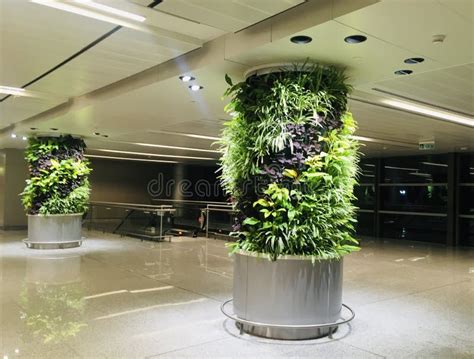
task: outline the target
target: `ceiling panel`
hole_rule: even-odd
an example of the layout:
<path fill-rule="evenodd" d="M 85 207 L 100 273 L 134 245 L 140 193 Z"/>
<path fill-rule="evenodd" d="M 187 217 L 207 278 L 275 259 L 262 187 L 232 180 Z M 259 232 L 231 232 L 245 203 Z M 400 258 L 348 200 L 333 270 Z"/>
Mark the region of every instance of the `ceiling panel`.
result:
<path fill-rule="evenodd" d="M 433 119 L 413 114 L 406 112 L 354 101 L 350 101 L 349 105 L 349 109 L 353 114 L 359 125 L 358 135 L 376 138 L 403 142 L 415 144 L 422 140 L 435 140 L 436 144 L 436 150 L 453 151 L 463 146 L 474 147 L 474 128 L 469 128 L 443 121 Z"/>
<path fill-rule="evenodd" d="M 420 74 L 417 74 L 397 79 L 375 83 L 373 87 L 416 100 L 430 103 L 436 106 L 468 114 L 474 117 L 474 64 L 468 64 Z"/>
<path fill-rule="evenodd" d="M 369 34 L 399 47 L 442 63 L 449 66 L 464 63 L 470 63 L 474 61 L 474 11 L 465 11 L 462 17 L 458 12 L 448 10 L 454 8 L 462 10 L 468 7 L 466 1 L 453 0 L 457 5 L 448 8 L 436 0 L 418 0 L 414 1 L 384 0 L 376 4 L 337 18 L 337 20 L 346 25 Z M 432 44 L 432 37 L 439 34 L 445 34 L 446 38 L 443 44 Z M 446 0 L 444 4 L 451 3 L 451 0 Z"/>
<path fill-rule="evenodd" d="M 191 45 L 182 50 L 175 50 L 161 45 L 153 35 L 128 29 L 122 29 L 83 54 L 65 65 L 37 83 L 28 88 L 39 91 L 47 91 L 69 97 L 78 96 L 117 81 L 177 56 L 196 47 Z"/>
<path fill-rule="evenodd" d="M 242 0 L 225 1 L 219 0 L 174 0 L 172 1 L 165 1 L 159 5 L 158 10 L 198 22 L 202 24 L 228 31 L 234 32 L 249 26 L 290 8 L 304 2 L 304 0 L 260 0 L 256 1 Z"/>
<path fill-rule="evenodd" d="M 26 0 L 0 0 L 0 84 L 5 86 L 20 87 L 64 60 L 113 27 L 109 24 L 89 19 L 85 17 L 50 8 L 32 3 Z"/>
<path fill-rule="evenodd" d="M 49 100 L 25 97 L 15 97 L 11 96 L 7 101 L 0 103 L 0 129 L 4 128 L 21 120 L 29 117 L 46 110 L 63 102 L 63 99 L 49 99 Z"/>
<path fill-rule="evenodd" d="M 368 83 L 395 78 L 394 71 L 399 69 L 405 58 L 414 56 L 418 54 L 393 45 L 376 37 L 369 36 L 366 42 L 356 45 L 347 44 L 344 40 L 345 36 L 354 35 L 354 30 L 336 21 L 330 21 L 301 32 L 311 37 L 314 41 L 305 45 L 299 45 L 292 43 L 288 37 L 273 42 L 269 44 L 230 58 L 232 60 L 252 66 L 258 66 L 266 64 L 304 62 L 308 60 L 325 64 L 334 64 L 346 68 L 351 84 L 358 86 Z M 427 60 L 417 68 L 429 71 L 440 67 L 441 65 L 434 61 Z"/>

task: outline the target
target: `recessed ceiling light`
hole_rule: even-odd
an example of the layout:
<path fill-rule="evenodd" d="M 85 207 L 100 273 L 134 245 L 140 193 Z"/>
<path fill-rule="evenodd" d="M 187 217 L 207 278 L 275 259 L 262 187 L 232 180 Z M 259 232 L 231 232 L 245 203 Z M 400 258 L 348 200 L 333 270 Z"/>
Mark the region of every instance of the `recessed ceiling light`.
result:
<path fill-rule="evenodd" d="M 57 129 L 59 128 L 50 128 L 50 130 L 55 131 L 59 130 Z"/>
<path fill-rule="evenodd" d="M 35 127 L 31 127 L 30 130 L 34 130 L 32 131 L 39 129 Z"/>
<path fill-rule="evenodd" d="M 356 44 L 364 42 L 367 40 L 367 37 L 362 35 L 350 35 L 352 36 L 348 36 L 343 40 L 347 43 L 352 44 Z"/>
<path fill-rule="evenodd" d="M 18 136 L 16 134 L 12 133 L 11 136 L 11 138 L 15 138 Z"/>
<path fill-rule="evenodd" d="M 103 136 L 102 134 L 102 137 L 107 138 L 110 136 L 104 134 Z"/>
<path fill-rule="evenodd" d="M 22 138 L 23 141 L 26 141 L 27 139 L 26 135 L 25 137 L 24 135 Z"/>
<path fill-rule="evenodd" d="M 390 100 L 386 99 L 382 102 L 390 106 L 398 108 L 412 112 L 436 118 L 450 122 L 466 125 L 470 127 L 474 127 L 474 118 L 469 117 L 460 115 L 445 111 L 439 110 L 425 106 L 422 106 L 411 103 L 394 100 Z"/>
<path fill-rule="evenodd" d="M 404 69 L 405 70 L 398 70 L 394 72 L 394 74 L 399 75 L 408 75 L 413 73 L 413 71 L 412 70 L 408 70 Z"/>
<path fill-rule="evenodd" d="M 420 63 L 424 61 L 424 58 L 418 57 L 414 57 L 412 58 L 408 58 L 404 60 L 404 63 L 409 64 L 416 64 Z"/>
<path fill-rule="evenodd" d="M 97 132 L 92 133 L 97 136 L 100 136 L 100 134 L 101 133 Z"/>
<path fill-rule="evenodd" d="M 184 76 L 180 76 L 179 79 L 184 82 L 189 82 L 195 80 L 195 78 L 191 76 L 187 75 L 182 75 Z"/>
<path fill-rule="evenodd" d="M 199 85 L 192 85 L 188 87 L 193 91 L 198 91 L 202 89 L 203 89 L 203 87 Z"/>
<path fill-rule="evenodd" d="M 308 36 L 304 35 L 299 35 L 291 37 L 290 41 L 293 43 L 298 44 L 306 44 L 311 42 L 312 40 L 312 38 Z"/>

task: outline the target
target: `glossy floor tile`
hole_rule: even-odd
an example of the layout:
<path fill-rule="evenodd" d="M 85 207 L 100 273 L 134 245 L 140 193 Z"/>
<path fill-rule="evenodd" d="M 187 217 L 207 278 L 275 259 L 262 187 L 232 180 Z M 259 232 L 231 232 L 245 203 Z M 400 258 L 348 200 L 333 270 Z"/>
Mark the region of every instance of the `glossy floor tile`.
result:
<path fill-rule="evenodd" d="M 4 359 L 21 358 L 260 358 L 294 357 L 325 358 L 474 358 L 474 251 L 470 249 L 454 249 L 407 242 L 364 240 L 362 250 L 345 258 L 344 269 L 344 301 L 356 310 L 356 319 L 348 325 L 341 326 L 333 338 L 303 341 L 277 341 L 241 335 L 233 323 L 222 315 L 219 308 L 223 301 L 232 295 L 232 258 L 228 256 L 224 241 L 200 238 L 174 238 L 172 242 L 154 243 L 97 232 L 84 232 L 88 238 L 80 248 L 63 250 L 28 250 L 21 241 L 26 232 L 0 232 L 0 354 Z"/>

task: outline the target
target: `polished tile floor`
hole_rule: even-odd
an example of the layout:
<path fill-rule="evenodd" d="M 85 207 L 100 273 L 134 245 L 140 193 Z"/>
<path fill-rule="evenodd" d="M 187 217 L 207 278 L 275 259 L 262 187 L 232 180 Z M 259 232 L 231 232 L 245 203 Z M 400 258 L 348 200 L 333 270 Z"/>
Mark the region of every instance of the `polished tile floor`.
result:
<path fill-rule="evenodd" d="M 232 322 L 225 320 L 219 309 L 221 303 L 232 295 L 232 259 L 228 257 L 224 241 L 209 239 L 175 238 L 172 243 L 154 243 L 97 232 L 85 232 L 88 239 L 81 248 L 64 250 L 28 250 L 21 242 L 26 232 L 0 232 L 0 326 L 0 355 L 4 358 L 148 358 L 171 357 L 206 358 L 258 358 L 295 357 L 328 358 L 474 358 L 474 250 L 456 250 L 414 243 L 364 241 L 362 250 L 345 258 L 344 301 L 355 309 L 357 316 L 351 324 L 342 326 L 333 338 L 294 342 L 272 341 L 240 334 Z"/>

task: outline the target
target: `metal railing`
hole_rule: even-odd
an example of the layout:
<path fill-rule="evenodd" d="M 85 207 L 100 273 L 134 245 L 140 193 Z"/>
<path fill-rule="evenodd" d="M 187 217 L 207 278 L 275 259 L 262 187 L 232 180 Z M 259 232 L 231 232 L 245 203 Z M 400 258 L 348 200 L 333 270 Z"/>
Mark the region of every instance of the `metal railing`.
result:
<path fill-rule="evenodd" d="M 158 240 L 171 239 L 171 235 L 167 232 L 172 226 L 172 215 L 176 210 L 170 205 L 153 205 L 130 203 L 108 202 L 97 202 L 90 202 L 89 211 L 85 219 L 85 225 L 90 229 L 97 229 L 108 232 L 136 237 L 143 239 Z"/>

